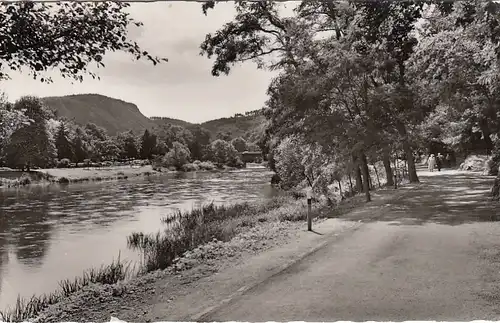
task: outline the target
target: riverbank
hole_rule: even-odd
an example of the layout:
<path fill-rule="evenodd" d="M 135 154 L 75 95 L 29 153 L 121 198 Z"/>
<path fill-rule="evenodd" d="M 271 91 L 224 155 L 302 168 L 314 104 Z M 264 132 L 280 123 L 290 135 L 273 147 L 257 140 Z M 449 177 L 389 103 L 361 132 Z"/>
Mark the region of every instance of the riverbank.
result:
<path fill-rule="evenodd" d="M 33 185 L 66 184 L 87 182 L 106 181 L 123 180 L 140 177 L 159 176 L 170 173 L 204 172 L 231 171 L 240 170 L 237 168 L 224 166 L 221 170 L 214 167 L 199 167 L 195 164 L 187 164 L 187 166 L 180 171 L 164 168 L 156 168 L 150 165 L 140 166 L 121 166 L 99 167 L 71 168 L 38 169 L 27 172 L 5 168 L 0 168 L 0 188 L 12 188 Z"/>
<path fill-rule="evenodd" d="M 276 205 L 259 214 L 246 214 L 221 224 L 224 227 L 233 228 L 235 234 L 225 242 L 218 240 L 197 247 L 175 260 L 175 264 L 164 270 L 159 270 L 128 281 L 111 285 L 93 284 L 88 284 L 79 291 L 62 298 L 54 305 L 43 311 L 39 318 L 40 322 L 54 322 L 72 320 L 86 320 L 94 321 L 109 320 L 109 315 L 117 316 L 129 320 L 126 313 L 132 308 L 136 308 L 138 302 L 145 306 L 151 306 L 148 301 L 157 296 L 174 295 L 185 287 L 204 277 L 214 277 L 213 274 L 236 261 L 243 261 L 272 248 L 286 245 L 296 239 L 298 234 L 302 234 L 305 226 L 306 205 L 304 200 L 296 201 L 290 198 L 281 199 L 280 205 Z M 333 209 L 315 206 L 314 211 L 318 218 L 315 222 L 314 228 L 326 218 L 337 217 L 363 204 L 364 197 L 360 195 L 342 202 L 340 207 Z M 378 199 L 379 194 L 394 194 L 389 190 L 374 192 L 374 198 Z"/>
<path fill-rule="evenodd" d="M 3 168 L 0 172 L 0 187 L 13 188 L 23 186 L 34 185 L 63 184 L 85 182 L 99 181 L 122 180 L 142 176 L 156 176 L 165 173 L 154 170 L 150 165 L 145 166 L 125 166 L 103 167 L 95 168 L 91 167 L 87 168 L 66 168 L 44 169 L 34 170 L 29 172 L 25 172 Z"/>

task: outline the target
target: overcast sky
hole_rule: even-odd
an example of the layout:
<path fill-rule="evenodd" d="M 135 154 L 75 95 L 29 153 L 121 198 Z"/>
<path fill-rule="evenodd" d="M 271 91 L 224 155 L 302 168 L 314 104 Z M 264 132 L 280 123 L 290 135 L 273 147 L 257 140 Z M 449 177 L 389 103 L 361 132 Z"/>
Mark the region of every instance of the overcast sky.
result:
<path fill-rule="evenodd" d="M 104 60 L 106 67 L 97 70 L 102 80 L 93 80 L 90 76 L 82 83 L 73 84 L 54 74 L 54 84 L 46 85 L 20 74 L 11 74 L 12 80 L 2 82 L 2 90 L 6 92 L 10 100 L 15 100 L 23 95 L 56 96 L 80 93 L 97 93 L 131 102 L 137 105 L 145 116 L 166 116 L 193 122 L 201 122 L 216 118 L 231 116 L 236 113 L 260 109 L 266 100 L 266 90 L 272 76 L 270 72 L 258 70 L 252 62 L 236 67 L 229 76 L 212 77 L 210 73 L 212 61 L 199 55 L 199 46 L 207 33 L 215 31 L 235 15 L 233 2 L 221 3 L 205 17 L 202 13 L 200 3 L 188 2 L 158 2 L 156 3 L 133 3 L 129 10 L 134 18 L 144 23 L 144 27 L 131 29 L 130 37 L 134 39 L 146 50 L 155 55 L 168 58 L 169 62 L 156 67 L 145 61 L 134 61 L 132 57 L 121 53 L 109 53 Z"/>

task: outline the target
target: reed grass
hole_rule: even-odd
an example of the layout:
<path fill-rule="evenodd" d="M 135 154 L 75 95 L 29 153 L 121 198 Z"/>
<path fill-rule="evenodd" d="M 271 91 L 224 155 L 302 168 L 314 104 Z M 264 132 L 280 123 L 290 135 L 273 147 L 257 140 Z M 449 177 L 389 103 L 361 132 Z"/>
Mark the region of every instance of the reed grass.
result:
<path fill-rule="evenodd" d="M 38 296 L 34 295 L 29 298 L 23 298 L 19 296 L 14 306 L 6 309 L 0 312 L 0 320 L 3 322 L 18 322 L 25 321 L 36 318 L 39 313 L 49 306 L 57 303 L 62 299 L 73 294 L 78 291 L 91 284 L 95 284 L 112 285 L 127 278 L 133 277 L 136 269 L 129 263 L 124 263 L 118 255 L 117 260 L 113 260 L 111 264 L 103 266 L 99 268 L 94 268 L 84 271 L 82 276 L 71 279 L 66 279 L 59 282 L 59 289 L 51 293 L 45 294 Z"/>
<path fill-rule="evenodd" d="M 213 202 L 186 212 L 177 211 L 161 220 L 165 227 L 162 231 L 152 234 L 147 234 L 140 232 L 133 232 L 127 239 L 128 246 L 132 249 L 140 251 L 142 255 L 142 271 L 147 272 L 164 269 L 174 264 L 175 260 L 180 257 L 186 252 L 214 240 L 223 241 L 228 241 L 244 230 L 257 224 L 270 221 L 301 221 L 306 219 L 305 204 L 289 198 L 275 198 L 268 202 L 257 204 L 242 203 L 230 205 L 217 205 Z M 327 213 L 321 208 L 314 208 L 314 217 L 322 217 Z"/>

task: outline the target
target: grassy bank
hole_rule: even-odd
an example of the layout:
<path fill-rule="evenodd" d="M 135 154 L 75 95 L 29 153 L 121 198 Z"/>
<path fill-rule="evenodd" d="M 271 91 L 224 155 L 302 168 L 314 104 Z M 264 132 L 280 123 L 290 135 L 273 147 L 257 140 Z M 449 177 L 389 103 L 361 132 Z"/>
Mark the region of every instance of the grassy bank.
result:
<path fill-rule="evenodd" d="M 154 234 L 134 233 L 128 237 L 128 245 L 132 248 L 141 252 L 143 256 L 144 272 L 148 272 L 160 269 L 164 269 L 174 264 L 183 254 L 209 242 L 216 241 L 226 242 L 259 223 L 282 221 L 304 221 L 306 216 L 304 201 L 298 201 L 290 197 L 280 197 L 264 203 L 256 204 L 245 203 L 226 206 L 217 206 L 212 203 L 188 212 L 178 212 L 162 220 L 165 227 L 163 231 Z M 313 210 L 314 216 L 318 217 L 327 213 L 326 208 L 316 205 Z"/>
<path fill-rule="evenodd" d="M 137 167 L 125 166 L 116 166 L 114 167 L 86 168 L 68 168 L 42 169 L 30 172 L 12 171 L 8 171 L 0 172 L 0 187 L 17 187 L 29 185 L 35 185 L 55 183 L 63 184 L 96 181 L 119 180 L 143 176 L 152 176 L 162 174 L 154 170 L 149 166 L 141 166 Z"/>
<path fill-rule="evenodd" d="M 71 279 L 62 280 L 59 284 L 61 288 L 51 293 L 38 296 L 33 296 L 29 299 L 25 299 L 18 297 L 16 304 L 12 307 L 0 312 L 0 318 L 2 322 L 17 322 L 26 321 L 34 318 L 42 311 L 49 306 L 58 303 L 64 298 L 68 297 L 88 286 L 92 284 L 113 285 L 134 275 L 134 267 L 121 261 L 119 256 L 118 259 L 110 264 L 96 269 L 91 269 L 83 272 L 82 276 Z"/>

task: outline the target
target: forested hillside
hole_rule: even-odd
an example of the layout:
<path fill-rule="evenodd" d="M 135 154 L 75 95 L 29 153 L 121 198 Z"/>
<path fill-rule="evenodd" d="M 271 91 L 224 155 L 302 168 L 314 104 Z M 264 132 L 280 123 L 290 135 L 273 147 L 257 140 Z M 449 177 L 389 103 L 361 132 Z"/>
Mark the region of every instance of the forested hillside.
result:
<path fill-rule="evenodd" d="M 79 94 L 57 97 L 47 97 L 42 99 L 45 104 L 56 112 L 59 117 L 63 117 L 73 121 L 78 124 L 83 125 L 89 123 L 93 123 L 100 127 L 104 128 L 110 134 L 115 135 L 121 132 L 132 130 L 138 134 L 154 126 L 154 122 L 143 115 L 135 104 L 97 94 Z"/>

